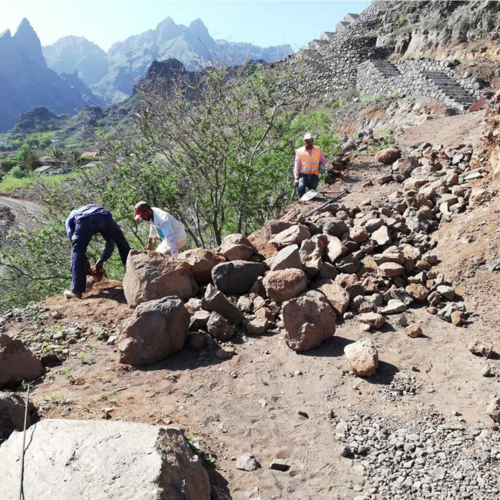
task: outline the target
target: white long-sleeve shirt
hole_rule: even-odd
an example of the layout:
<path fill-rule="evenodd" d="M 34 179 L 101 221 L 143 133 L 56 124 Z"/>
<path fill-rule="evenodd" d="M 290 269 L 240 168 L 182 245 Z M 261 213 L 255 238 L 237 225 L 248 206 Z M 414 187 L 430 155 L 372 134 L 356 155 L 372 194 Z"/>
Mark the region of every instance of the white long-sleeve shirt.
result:
<path fill-rule="evenodd" d="M 175 258 L 178 257 L 179 251 L 186 243 L 186 234 L 182 224 L 171 215 L 160 209 L 152 207 L 152 210 L 154 214 L 150 230 L 149 238 L 159 237 L 167 242 L 171 256 Z"/>

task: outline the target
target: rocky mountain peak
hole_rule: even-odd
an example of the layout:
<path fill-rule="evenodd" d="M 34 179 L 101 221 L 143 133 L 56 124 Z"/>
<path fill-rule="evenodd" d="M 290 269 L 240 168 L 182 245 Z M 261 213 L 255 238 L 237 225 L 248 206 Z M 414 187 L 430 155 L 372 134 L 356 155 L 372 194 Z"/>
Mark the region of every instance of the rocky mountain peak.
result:
<path fill-rule="evenodd" d="M 25 17 L 21 22 L 15 34 L 12 39 L 22 51 L 23 55 L 30 64 L 46 67 L 46 63 L 42 51 L 41 43 L 35 31 L 27 19 Z"/>

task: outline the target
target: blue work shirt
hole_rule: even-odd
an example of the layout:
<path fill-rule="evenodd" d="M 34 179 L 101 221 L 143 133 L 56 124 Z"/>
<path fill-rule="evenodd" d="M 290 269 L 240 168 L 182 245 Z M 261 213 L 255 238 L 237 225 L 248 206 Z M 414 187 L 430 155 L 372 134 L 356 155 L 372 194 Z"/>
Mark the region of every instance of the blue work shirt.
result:
<path fill-rule="evenodd" d="M 111 212 L 98 205 L 91 204 L 79 208 L 72 211 L 66 220 L 65 225 L 66 230 L 69 238 L 71 241 L 74 234 L 76 222 L 78 219 L 82 219 L 94 215 L 102 214 L 103 215 L 111 215 Z"/>
<path fill-rule="evenodd" d="M 95 215 L 107 215 L 111 216 L 111 212 L 100 206 L 99 205 L 91 204 L 79 208 L 72 211 L 66 220 L 65 225 L 68 237 L 72 242 L 75 231 L 76 221 Z M 106 242 L 105 248 L 101 256 L 101 260 L 105 261 L 109 259 L 114 249 L 115 245 L 113 241 L 105 234 L 101 233 Z"/>

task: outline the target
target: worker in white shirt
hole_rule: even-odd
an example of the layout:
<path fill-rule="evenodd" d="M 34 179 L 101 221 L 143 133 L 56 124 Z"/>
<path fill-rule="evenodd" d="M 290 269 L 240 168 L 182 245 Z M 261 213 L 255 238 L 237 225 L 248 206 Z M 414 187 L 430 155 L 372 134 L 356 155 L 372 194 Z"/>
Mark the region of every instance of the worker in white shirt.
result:
<path fill-rule="evenodd" d="M 178 258 L 179 252 L 186 246 L 186 234 L 184 229 L 180 222 L 176 220 L 173 216 L 162 210 L 151 206 L 147 202 L 141 201 L 135 205 L 135 221 L 143 220 L 151 223 L 151 227 L 149 235 L 148 250 L 153 250 L 157 239 L 162 240 L 156 250 L 158 253 L 168 254 L 174 258 Z"/>

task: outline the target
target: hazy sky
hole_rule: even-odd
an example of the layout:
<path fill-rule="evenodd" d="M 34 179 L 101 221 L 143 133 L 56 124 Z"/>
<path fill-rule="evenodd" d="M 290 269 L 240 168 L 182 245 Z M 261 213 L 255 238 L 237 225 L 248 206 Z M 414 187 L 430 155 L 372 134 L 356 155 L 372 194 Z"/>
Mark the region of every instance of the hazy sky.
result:
<path fill-rule="evenodd" d="M 325 31 L 335 31 L 335 26 L 348 12 L 359 13 L 368 7 L 371 1 L 235 1 L 217 1 L 115 0 L 0 0 L 0 33 L 9 28 L 14 33 L 22 18 L 27 17 L 45 46 L 66 35 L 83 36 L 107 50 L 113 43 L 155 27 L 160 21 L 169 16 L 178 24 L 188 25 L 197 18 L 201 18 L 214 38 L 221 38 L 235 42 L 247 42 L 262 46 L 276 45 L 288 43 L 295 49 L 301 48 Z"/>

